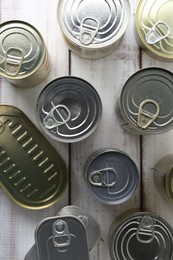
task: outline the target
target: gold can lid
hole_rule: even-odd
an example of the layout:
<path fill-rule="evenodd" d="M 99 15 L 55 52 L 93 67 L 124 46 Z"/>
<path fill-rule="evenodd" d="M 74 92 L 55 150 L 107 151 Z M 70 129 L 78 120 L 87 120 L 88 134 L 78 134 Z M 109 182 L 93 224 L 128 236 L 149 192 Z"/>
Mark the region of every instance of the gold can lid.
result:
<path fill-rule="evenodd" d="M 172 20 L 173 0 L 147 0 L 145 1 L 140 1 L 137 8 L 135 18 L 137 34 L 139 37 L 142 47 L 148 51 L 151 55 L 159 59 L 170 61 L 173 59 L 173 24 Z"/>
<path fill-rule="evenodd" d="M 10 79 L 22 79 L 27 77 L 34 73 L 39 67 L 42 63 L 45 55 L 45 50 L 46 52 L 44 41 L 41 35 L 36 28 L 29 24 L 25 22 L 21 21 L 9 21 L 2 24 L 1 23 L 0 30 L 0 76 Z"/>

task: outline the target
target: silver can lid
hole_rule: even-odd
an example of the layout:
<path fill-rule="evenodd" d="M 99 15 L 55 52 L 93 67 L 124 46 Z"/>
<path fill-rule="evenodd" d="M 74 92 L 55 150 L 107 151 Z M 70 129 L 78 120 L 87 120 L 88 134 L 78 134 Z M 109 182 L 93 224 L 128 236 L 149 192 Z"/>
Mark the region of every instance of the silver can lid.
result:
<path fill-rule="evenodd" d="M 121 38 L 125 31 L 128 25 L 129 21 L 130 6 L 128 0 L 98 0 L 87 0 L 83 1 L 73 0 L 60 0 L 58 7 L 58 18 L 60 26 L 64 34 L 68 39 L 71 42 L 79 46 L 87 48 L 99 48 L 104 47 L 110 45 L 114 42 Z"/>
<path fill-rule="evenodd" d="M 116 226 L 112 233 L 110 237 L 110 252 L 112 260 L 127 260 L 131 259 L 136 260 L 152 260 L 156 259 L 161 260 L 161 259 L 168 260 L 173 260 L 173 231 L 171 227 L 162 219 L 153 214 L 145 212 L 141 213 L 141 212 L 132 215 L 126 219 Z"/>
<path fill-rule="evenodd" d="M 98 151 L 90 156 L 86 163 L 84 168 L 85 180 L 88 189 L 92 192 L 95 197 L 103 203 L 113 205 L 119 204 L 124 202 L 128 200 L 133 194 L 136 190 L 139 180 L 139 175 L 138 170 L 134 162 L 130 158 L 127 154 L 118 150 L 110 149 L 105 149 Z"/>
<path fill-rule="evenodd" d="M 158 134 L 169 131 L 173 128 L 173 75 L 170 71 L 160 68 L 154 67 L 150 67 L 138 71 L 131 76 L 126 82 L 122 90 L 120 98 L 120 108 L 125 121 L 136 131 L 140 134 Z"/>
<path fill-rule="evenodd" d="M 59 78 L 51 82 L 43 89 L 38 98 L 37 102 L 37 106 L 36 113 L 38 122 L 43 131 L 48 135 L 54 139 L 58 141 L 65 142 L 70 142 L 68 143 L 79 141 L 89 136 L 97 127 L 101 117 L 102 110 L 102 106 L 100 98 L 97 92 L 91 84 L 84 80 L 76 77 L 68 76 L 66 77 Z"/>
<path fill-rule="evenodd" d="M 43 39 L 41 35 L 36 28 L 29 24 L 25 22 L 21 21 L 9 21 L 0 25 L 0 31 L 0 76 L 10 79 L 22 79 L 27 77 L 34 73 L 39 67 L 42 64 L 45 57 L 46 49 Z"/>
<path fill-rule="evenodd" d="M 54 217 L 45 219 L 40 223 L 35 232 L 35 239 L 37 248 L 38 260 L 45 260 L 49 259 L 54 260 L 81 260 L 81 259 L 85 260 L 89 260 L 88 244 L 87 242 L 86 231 L 84 226 L 78 218 L 70 216 L 65 216 L 63 217 Z"/>

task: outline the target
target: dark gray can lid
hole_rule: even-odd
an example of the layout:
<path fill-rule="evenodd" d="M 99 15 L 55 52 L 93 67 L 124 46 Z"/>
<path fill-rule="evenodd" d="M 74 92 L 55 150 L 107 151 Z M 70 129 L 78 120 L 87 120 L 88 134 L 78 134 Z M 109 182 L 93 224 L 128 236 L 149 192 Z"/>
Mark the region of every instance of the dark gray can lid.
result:
<path fill-rule="evenodd" d="M 80 78 L 69 76 L 58 78 L 51 82 L 43 89 L 38 98 L 37 103 L 36 113 L 38 122 L 43 131 L 48 135 L 54 139 L 58 141 L 65 142 L 74 142 L 82 140 L 90 135 L 97 127 L 100 121 L 102 112 L 102 107 L 101 100 L 95 88 L 91 84 L 84 80 Z"/>
<path fill-rule="evenodd" d="M 161 218 L 152 213 L 144 212 L 143 213 L 139 212 L 130 216 L 117 225 L 114 229 L 110 237 L 110 252 L 112 260 L 127 260 L 131 259 L 136 260 L 173 260 L 173 231 L 169 224 Z"/>
<path fill-rule="evenodd" d="M 138 185 L 139 179 L 139 175 L 138 170 L 135 164 L 129 156 L 125 153 L 121 151 L 113 149 L 103 149 L 96 152 L 90 156 L 86 163 L 84 168 L 85 180 L 87 186 L 89 190 L 93 193 L 95 197 L 103 203 L 113 205 L 122 203 L 128 200 L 135 192 Z"/>
<path fill-rule="evenodd" d="M 135 131 L 140 134 L 157 134 L 161 133 L 166 132 L 173 128 L 173 74 L 169 71 L 162 68 L 154 67 L 150 67 L 138 71 L 131 76 L 125 83 L 121 93 L 120 100 L 120 108 L 124 119 L 131 127 Z"/>

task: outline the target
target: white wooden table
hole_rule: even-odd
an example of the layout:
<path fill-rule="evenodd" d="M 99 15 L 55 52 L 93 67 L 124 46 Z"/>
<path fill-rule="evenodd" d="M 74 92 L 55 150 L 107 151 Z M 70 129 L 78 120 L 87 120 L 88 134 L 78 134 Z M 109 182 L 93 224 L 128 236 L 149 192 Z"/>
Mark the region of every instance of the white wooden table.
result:
<path fill-rule="evenodd" d="M 173 70 L 172 64 L 159 61 L 150 57 L 139 48 L 135 39 L 134 30 L 134 16 L 138 0 L 130 0 L 131 4 L 131 20 L 122 42 L 112 55 L 103 59 L 93 61 L 81 59 L 69 51 L 65 43 L 58 25 L 56 16 L 56 12 L 58 1 L 54 0 L 0 0 L 0 22 L 16 19 L 23 20 L 32 24 L 40 31 L 46 43 L 50 56 L 52 67 L 51 73 L 45 81 L 40 85 L 34 88 L 24 89 L 14 87 L 4 79 L 0 78 L 0 103 L 13 105 L 21 109 L 32 121 L 37 126 L 35 114 L 35 106 L 38 95 L 43 87 L 49 82 L 57 77 L 69 75 L 81 77 L 91 83 L 97 90 L 102 100 L 103 108 L 103 112 L 101 122 L 97 130 L 88 138 L 80 142 L 72 144 L 63 144 L 49 139 L 50 143 L 55 147 L 64 159 L 69 170 L 70 180 L 67 190 L 59 202 L 47 209 L 35 211 L 22 208 L 14 203 L 1 188 L 0 191 L 0 260 L 23 260 L 25 255 L 34 242 L 34 231 L 39 222 L 46 217 L 51 216 L 55 216 L 63 206 L 71 204 L 79 206 L 88 211 L 99 222 L 101 229 L 101 239 L 98 245 L 91 254 L 90 260 L 106 260 L 110 259 L 107 240 L 108 231 L 111 224 L 114 219 L 123 212 L 134 208 L 145 211 L 151 211 L 156 213 L 165 219 L 173 226 L 173 206 L 168 202 L 164 201 L 156 190 L 153 181 L 152 169 L 158 160 L 169 153 L 173 153 L 173 131 L 161 135 L 140 137 L 125 131 L 121 128 L 119 119 L 115 109 L 123 85 L 129 76 L 141 68 L 152 66 L 157 66 Z M 83 167 L 86 160 L 90 154 L 99 149 L 109 147 L 119 149 L 128 153 L 137 165 L 140 172 L 141 180 L 141 184 L 134 196 L 127 202 L 119 206 L 106 206 L 97 201 L 86 189 L 83 179 Z"/>

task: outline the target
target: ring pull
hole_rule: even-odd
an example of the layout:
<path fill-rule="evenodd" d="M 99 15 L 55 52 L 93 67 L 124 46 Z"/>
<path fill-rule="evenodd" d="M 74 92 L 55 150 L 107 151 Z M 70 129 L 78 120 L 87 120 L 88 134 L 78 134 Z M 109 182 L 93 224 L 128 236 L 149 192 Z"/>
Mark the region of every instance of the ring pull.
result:
<path fill-rule="evenodd" d="M 24 55 L 22 51 L 18 48 L 16 48 L 12 47 L 7 50 L 5 58 L 5 71 L 8 76 L 14 76 L 12 77 L 18 76 L 19 73 L 24 59 Z M 14 54 L 15 52 L 15 56 Z"/>
<path fill-rule="evenodd" d="M 137 240 L 142 243 L 147 244 L 152 243 L 152 242 L 154 239 L 155 232 L 154 229 L 154 224 L 153 219 L 149 216 L 146 216 L 142 217 L 142 218 L 137 231 Z"/>
<path fill-rule="evenodd" d="M 151 45 L 156 43 L 166 38 L 170 33 L 170 29 L 168 25 L 164 22 L 162 21 L 158 21 L 149 31 L 146 35 L 146 42 Z"/>
<path fill-rule="evenodd" d="M 117 182 L 117 174 L 114 168 L 110 167 L 108 167 L 106 168 L 92 172 L 89 176 L 89 180 L 92 185 L 95 186 L 104 187 L 109 188 L 115 186 Z M 113 179 L 114 180 L 110 181 L 110 175 L 112 176 L 113 174 Z"/>
<path fill-rule="evenodd" d="M 54 106 L 52 109 L 43 120 L 43 124 L 45 127 L 45 128 L 50 130 L 57 127 L 64 125 L 71 119 L 71 113 L 69 109 L 64 105 L 56 105 L 58 106 Z M 63 121 L 59 121 L 56 119 L 54 113 L 57 112 L 59 116 L 62 120 Z M 63 109 L 65 112 L 67 116 L 65 119 L 60 111 L 58 110 Z"/>
<path fill-rule="evenodd" d="M 148 100 L 144 100 L 140 105 L 138 111 L 138 127 L 143 128 L 141 129 L 145 129 L 158 117 L 160 110 L 159 104 L 155 101 L 151 99 L 146 99 Z M 148 104 L 146 103 L 150 103 L 154 105 L 156 109 L 156 110 L 155 114 L 153 114 L 147 111 L 143 111 L 145 110 L 143 108 L 145 104 Z"/>
<path fill-rule="evenodd" d="M 62 252 L 66 252 L 69 245 L 70 245 L 71 239 L 68 227 L 66 222 L 60 219 L 61 220 L 57 220 L 53 225 L 53 242 L 54 246 L 58 249 L 58 251 Z"/>
<path fill-rule="evenodd" d="M 90 17 L 86 17 L 82 20 L 80 28 L 80 42 L 84 45 L 89 45 L 93 40 L 99 29 L 99 23 L 97 19 Z M 87 24 L 86 21 L 90 21 L 88 20 L 94 21 L 96 25 L 97 26 L 92 26 Z"/>

